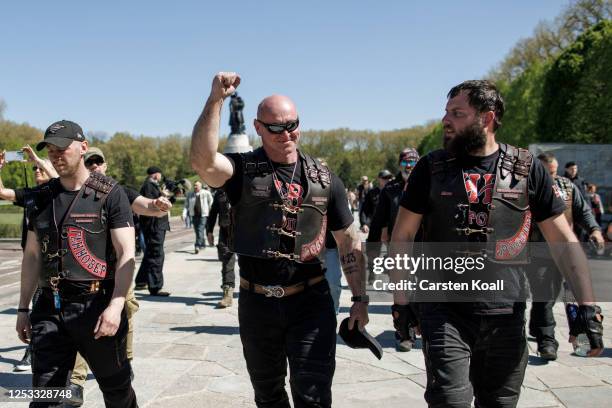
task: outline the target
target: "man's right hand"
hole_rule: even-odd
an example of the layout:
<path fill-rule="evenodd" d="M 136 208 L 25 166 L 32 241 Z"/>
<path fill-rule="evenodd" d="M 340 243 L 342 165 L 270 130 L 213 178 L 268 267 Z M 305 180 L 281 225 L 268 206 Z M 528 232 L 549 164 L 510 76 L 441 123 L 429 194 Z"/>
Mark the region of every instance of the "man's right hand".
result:
<path fill-rule="evenodd" d="M 214 246 L 214 238 L 213 233 L 207 233 L 207 236 L 208 242 L 210 246 Z"/>
<path fill-rule="evenodd" d="M 16 329 L 19 339 L 24 343 L 29 344 L 31 339 L 31 324 L 29 314 L 24 312 L 18 312 L 17 318 Z"/>
<path fill-rule="evenodd" d="M 234 72 L 220 72 L 213 78 L 210 97 L 215 100 L 222 100 L 234 93 L 239 85 L 241 81 L 240 76 Z"/>

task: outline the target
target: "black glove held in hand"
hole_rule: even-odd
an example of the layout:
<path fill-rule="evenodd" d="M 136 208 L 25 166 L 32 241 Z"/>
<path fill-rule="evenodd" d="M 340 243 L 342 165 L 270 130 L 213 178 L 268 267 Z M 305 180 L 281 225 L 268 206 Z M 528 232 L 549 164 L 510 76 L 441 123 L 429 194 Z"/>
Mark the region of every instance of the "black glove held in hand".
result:
<path fill-rule="evenodd" d="M 394 327 L 400 334 L 401 338 L 406 339 L 410 338 L 409 332 L 409 328 L 418 326 L 418 320 L 416 315 L 413 311 L 410 305 L 400 305 L 394 304 L 391 308 L 392 312 Z"/>
<path fill-rule="evenodd" d="M 602 336 L 603 336 L 603 316 L 601 313 L 601 307 L 594 305 L 580 305 L 578 309 L 576 320 L 574 325 L 570 329 L 570 335 L 576 336 L 581 333 L 586 333 L 590 342 L 591 348 L 604 348 Z"/>

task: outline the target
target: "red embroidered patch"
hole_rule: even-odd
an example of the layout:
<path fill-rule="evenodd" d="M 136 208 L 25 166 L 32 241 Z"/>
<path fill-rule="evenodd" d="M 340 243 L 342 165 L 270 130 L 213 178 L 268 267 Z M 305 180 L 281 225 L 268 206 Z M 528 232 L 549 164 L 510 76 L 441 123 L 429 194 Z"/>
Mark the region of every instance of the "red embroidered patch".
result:
<path fill-rule="evenodd" d="M 102 278 L 106 277 L 107 269 L 107 264 L 95 256 L 87 246 L 85 239 L 85 233 L 81 228 L 69 227 L 67 232 L 68 246 L 74 258 L 78 263 L 82 267 L 89 273 L 97 277 Z"/>
<path fill-rule="evenodd" d="M 495 255 L 495 259 L 500 260 L 508 260 L 514 258 L 522 252 L 528 242 L 531 223 L 531 211 L 525 211 L 522 223 L 520 228 L 515 235 L 507 239 L 500 240 L 496 242 Z"/>
<path fill-rule="evenodd" d="M 314 240 L 301 246 L 300 261 L 307 261 L 316 257 L 323 249 L 325 240 L 325 236 L 327 224 L 327 217 L 323 216 L 321 228 Z"/>

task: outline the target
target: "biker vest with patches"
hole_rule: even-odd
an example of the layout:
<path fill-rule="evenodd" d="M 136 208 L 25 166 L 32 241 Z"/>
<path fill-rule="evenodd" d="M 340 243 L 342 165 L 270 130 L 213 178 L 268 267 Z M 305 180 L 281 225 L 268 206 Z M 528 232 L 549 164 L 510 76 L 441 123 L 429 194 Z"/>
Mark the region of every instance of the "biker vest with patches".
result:
<path fill-rule="evenodd" d="M 456 158 L 451 156 L 446 150 L 437 150 L 427 156 L 431 171 L 431 184 L 429 202 L 431 211 L 425 215 L 423 222 L 423 241 L 428 242 L 469 242 L 471 233 L 485 234 L 488 259 L 493 262 L 508 264 L 522 264 L 530 262 L 527 245 L 532 219 L 529 207 L 528 178 L 533 157 L 529 151 L 500 143 L 499 157 L 496 166 L 496 175 L 492 193 L 492 200 L 488 207 L 489 212 L 487 225 L 482 228 L 470 228 L 468 223 L 469 201 L 464 182 L 463 171 Z M 453 217 L 450 221 L 449 215 Z"/>
<path fill-rule="evenodd" d="M 112 245 L 107 245 L 109 232 L 104 204 L 108 195 L 117 184 L 114 179 L 93 172 L 74 198 L 66 212 L 63 220 L 55 218 L 53 193 L 62 188 L 59 184 L 59 179 L 54 179 L 36 191 L 29 206 L 29 211 L 33 225 L 41 250 L 42 272 L 39 278 L 39 287 L 49 287 L 49 278 L 56 277 L 63 279 L 84 281 L 114 279 L 116 258 Z"/>
<path fill-rule="evenodd" d="M 242 164 L 242 189 L 240 201 L 231 208 L 231 225 L 228 243 L 230 250 L 241 255 L 270 259 L 287 259 L 302 263 L 323 263 L 323 257 L 327 224 L 327 209 L 331 193 L 331 176 L 329 170 L 315 159 L 299 151 L 299 163 L 302 173 L 307 181 L 301 206 L 290 208 L 295 212 L 289 215 L 296 218 L 295 231 L 287 231 L 284 227 L 287 221 L 287 209 L 278 193 L 274 183 L 273 169 L 262 147 L 252 152 L 241 154 Z M 281 235 L 293 242 L 293 251 L 281 252 Z"/>

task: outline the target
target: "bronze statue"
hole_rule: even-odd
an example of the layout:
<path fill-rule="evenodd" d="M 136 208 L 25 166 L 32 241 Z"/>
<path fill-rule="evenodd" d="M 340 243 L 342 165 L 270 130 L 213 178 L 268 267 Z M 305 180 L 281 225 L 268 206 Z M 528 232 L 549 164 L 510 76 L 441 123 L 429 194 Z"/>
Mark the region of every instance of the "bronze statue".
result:
<path fill-rule="evenodd" d="M 242 98 L 236 93 L 231 95 L 230 106 L 230 120 L 231 134 L 240 134 L 244 133 L 246 129 L 244 123 L 244 119 L 242 111 L 244 108 L 244 103 Z"/>

